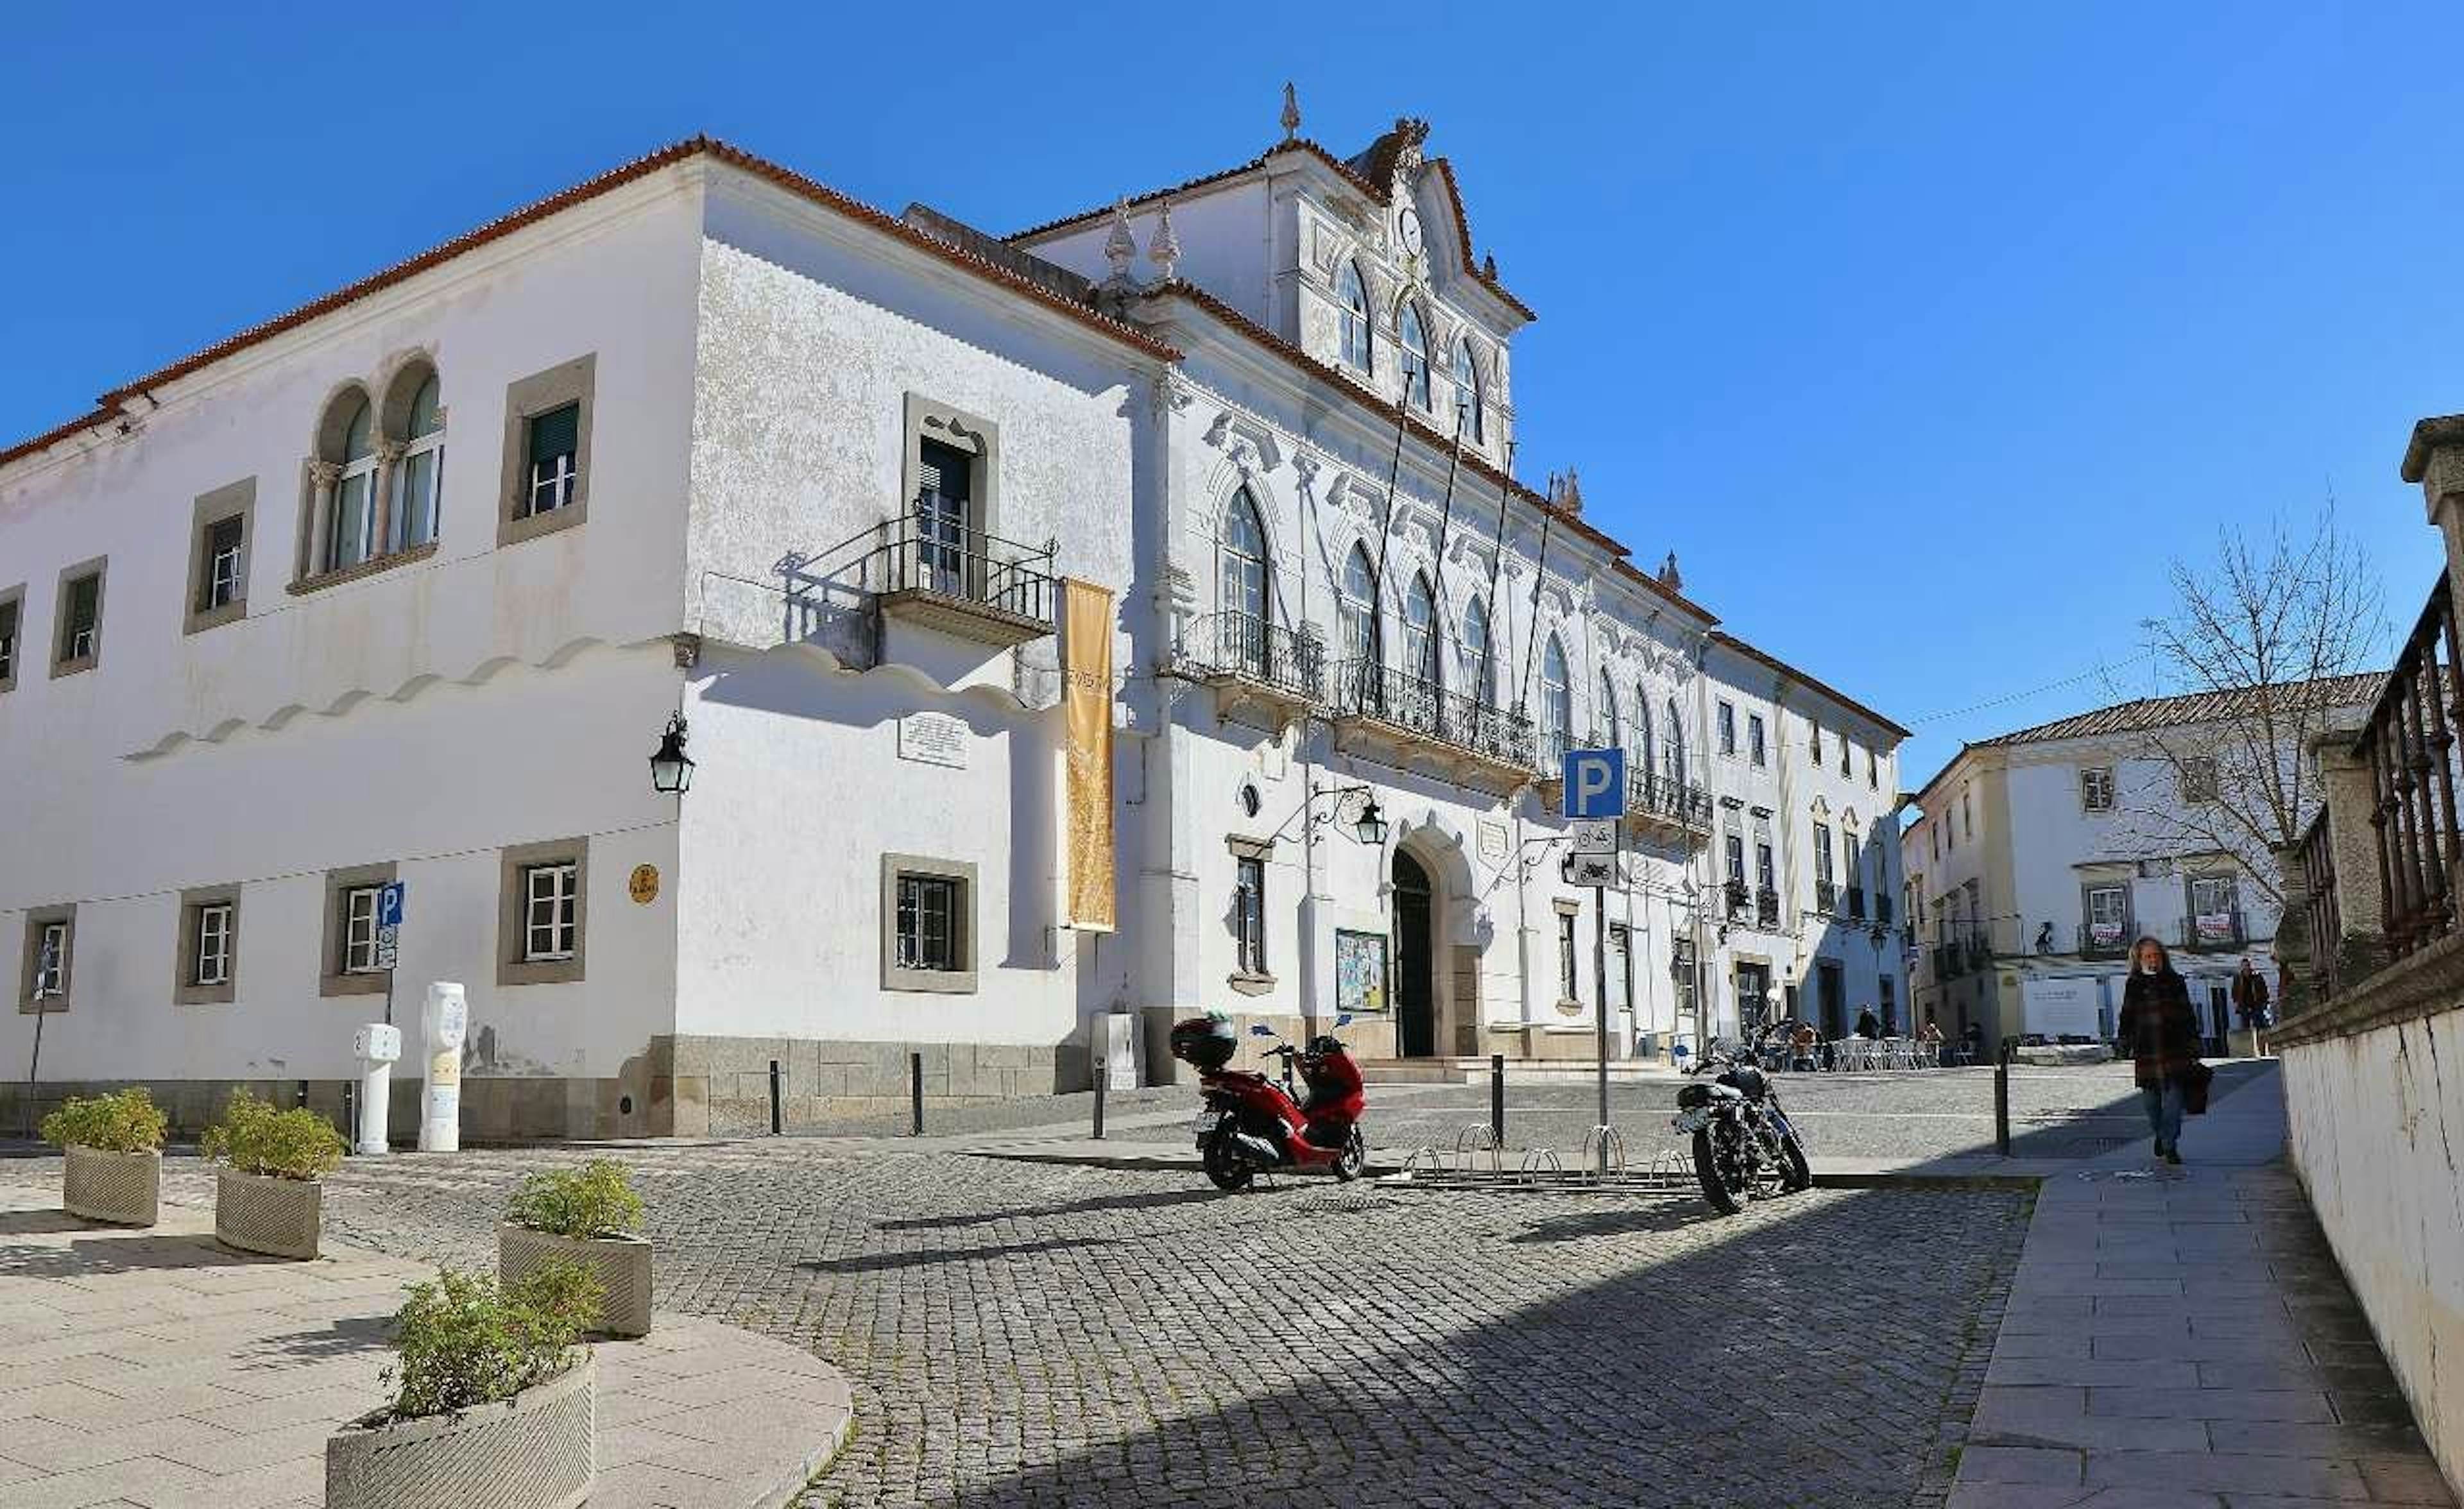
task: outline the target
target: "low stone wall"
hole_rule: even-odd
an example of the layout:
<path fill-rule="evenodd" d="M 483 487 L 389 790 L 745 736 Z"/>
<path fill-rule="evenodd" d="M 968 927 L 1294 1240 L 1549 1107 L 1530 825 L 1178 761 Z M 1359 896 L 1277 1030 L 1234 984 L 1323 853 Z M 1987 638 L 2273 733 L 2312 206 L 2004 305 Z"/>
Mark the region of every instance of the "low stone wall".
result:
<path fill-rule="evenodd" d="M 2272 1043 L 2281 1058 L 2293 1161 L 2332 1247 L 2433 1453 L 2451 1482 L 2464 1486 L 2464 935 L 2457 934 L 2282 1022 Z"/>

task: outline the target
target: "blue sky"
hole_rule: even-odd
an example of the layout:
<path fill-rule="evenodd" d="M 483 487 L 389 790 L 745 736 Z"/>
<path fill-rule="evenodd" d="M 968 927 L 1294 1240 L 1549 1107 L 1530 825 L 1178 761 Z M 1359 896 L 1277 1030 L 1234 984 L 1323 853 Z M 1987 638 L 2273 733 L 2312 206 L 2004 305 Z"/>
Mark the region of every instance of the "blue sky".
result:
<path fill-rule="evenodd" d="M 1678 550 L 1689 590 L 1741 634 L 1910 724 L 1908 787 L 1971 738 L 2109 700 L 2094 671 L 2144 690 L 2136 623 L 2167 608 L 2165 560 L 2210 552 L 2220 524 L 2312 512 L 2331 493 L 2386 575 L 2392 616 L 2409 621 L 2437 564 L 2436 541 L 2394 469 L 2413 419 L 2464 407 L 2453 350 L 2463 121 L 2438 65 L 2457 49 L 2464 11 L 2425 5 L 1566 7 L 1313 6 L 1283 12 L 1178 7 L 677 8 L 615 0 L 501 12 L 435 0 L 405 11 L 253 6 L 21 10 L 0 60 L 0 435 L 12 439 L 72 417 L 103 388 L 655 144 L 708 129 L 892 210 L 916 198 L 999 230 L 1242 161 L 1274 139 L 1283 80 L 1298 82 L 1309 135 L 1349 153 L 1402 113 L 1425 117 L 1462 177 L 1476 240 L 1542 318 L 1517 339 L 1516 389 L 1525 478 L 1577 465 L 1593 514 L 1650 564 Z"/>

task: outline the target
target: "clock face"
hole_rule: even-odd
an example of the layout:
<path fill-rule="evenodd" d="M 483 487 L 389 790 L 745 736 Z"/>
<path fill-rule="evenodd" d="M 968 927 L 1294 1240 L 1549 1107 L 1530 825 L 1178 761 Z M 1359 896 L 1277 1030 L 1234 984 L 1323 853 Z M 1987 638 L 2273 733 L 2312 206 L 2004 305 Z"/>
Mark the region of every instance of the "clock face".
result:
<path fill-rule="evenodd" d="M 1423 248 L 1423 235 L 1419 218 L 1412 208 L 1407 208 L 1401 211 L 1398 224 L 1400 238 L 1406 251 L 1414 254 L 1419 253 Z"/>

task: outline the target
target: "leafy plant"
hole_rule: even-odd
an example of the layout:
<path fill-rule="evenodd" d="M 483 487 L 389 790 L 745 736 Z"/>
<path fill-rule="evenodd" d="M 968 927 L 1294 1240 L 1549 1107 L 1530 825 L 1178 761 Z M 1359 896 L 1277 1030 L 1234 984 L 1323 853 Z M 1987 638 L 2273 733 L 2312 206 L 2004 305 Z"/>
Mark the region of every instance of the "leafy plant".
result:
<path fill-rule="evenodd" d="M 134 1086 L 98 1097 L 72 1098 L 42 1120 L 40 1130 L 44 1140 L 65 1147 L 73 1145 L 103 1151 L 128 1153 L 153 1151 L 162 1147 L 167 1125 L 166 1113 L 152 1104 L 149 1092 L 142 1086 Z"/>
<path fill-rule="evenodd" d="M 243 1089 L 234 1091 L 221 1120 L 201 1137 L 198 1149 L 205 1158 L 227 1163 L 234 1171 L 302 1181 L 316 1180 L 339 1166 L 346 1149 L 341 1136 L 329 1123 L 303 1107 L 280 1111 Z"/>
<path fill-rule="evenodd" d="M 410 1286 L 408 1299 L 394 1317 L 396 1362 L 385 1376 L 399 1385 L 393 1417 L 408 1419 L 453 1413 L 507 1398 L 559 1375 L 582 1360 L 577 1342 L 601 1308 L 605 1290 L 588 1269 L 565 1259 L 551 1259 L 505 1290 L 490 1276 L 441 1267 L 435 1279 Z"/>
<path fill-rule="evenodd" d="M 543 1170 L 530 1174 L 515 1192 L 508 1206 L 507 1220 L 536 1231 L 574 1238 L 616 1236 L 639 1232 L 645 1219 L 644 1202 L 631 1188 L 627 1169 L 612 1160 L 592 1160 L 577 1170 Z"/>

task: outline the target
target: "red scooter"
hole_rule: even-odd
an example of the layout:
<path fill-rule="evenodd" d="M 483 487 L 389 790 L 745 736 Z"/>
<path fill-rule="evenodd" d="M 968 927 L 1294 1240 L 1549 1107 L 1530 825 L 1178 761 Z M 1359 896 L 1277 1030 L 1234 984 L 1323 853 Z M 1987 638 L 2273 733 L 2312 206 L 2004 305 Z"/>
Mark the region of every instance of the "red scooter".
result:
<path fill-rule="evenodd" d="M 1330 1034 L 1313 1038 L 1301 1049 L 1283 1042 L 1265 1051 L 1281 1061 L 1281 1082 L 1261 1072 L 1226 1069 L 1238 1042 L 1229 1020 L 1218 1016 L 1190 1018 L 1175 1025 L 1169 1041 L 1173 1055 L 1199 1069 L 1204 1106 L 1192 1127 L 1207 1176 L 1218 1188 L 1229 1192 L 1247 1188 L 1258 1170 L 1281 1168 L 1328 1168 L 1344 1182 L 1360 1177 L 1366 1166 L 1366 1142 L 1358 1125 L 1366 1105 L 1362 1077 L 1341 1042 Z M 1261 1023 L 1249 1029 L 1254 1036 L 1276 1037 L 1272 1029 Z M 1336 1019 L 1338 1029 L 1351 1021 L 1347 1013 Z M 1294 1089 L 1295 1066 L 1303 1090 Z"/>

